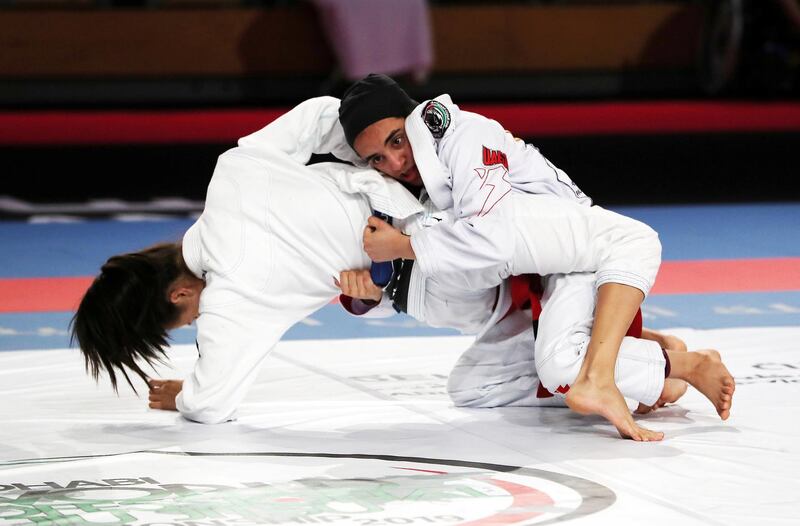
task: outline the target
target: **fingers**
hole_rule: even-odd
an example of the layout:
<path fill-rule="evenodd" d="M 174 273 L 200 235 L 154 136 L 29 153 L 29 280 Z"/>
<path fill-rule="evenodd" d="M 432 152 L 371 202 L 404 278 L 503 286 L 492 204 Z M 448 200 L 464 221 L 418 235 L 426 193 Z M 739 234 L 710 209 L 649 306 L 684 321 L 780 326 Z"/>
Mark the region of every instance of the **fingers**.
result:
<path fill-rule="evenodd" d="M 153 392 L 155 391 L 150 391 L 149 398 L 149 408 L 154 409 L 163 409 L 164 407 L 163 400 L 164 396 L 160 393 Z"/>
<path fill-rule="evenodd" d="M 379 299 L 382 294 L 382 290 L 373 283 L 369 270 L 361 269 L 363 270 L 356 270 L 344 271 L 340 273 L 339 281 L 335 280 L 342 293 L 353 298 L 366 299 Z"/>
<path fill-rule="evenodd" d="M 370 228 L 371 226 L 373 230 L 377 230 L 391 226 L 388 223 L 374 216 L 370 216 L 367 223 Z"/>
<path fill-rule="evenodd" d="M 353 295 L 355 291 L 352 286 L 352 282 L 351 271 L 340 271 L 339 281 L 335 280 L 337 286 L 339 287 L 343 294 L 352 297 L 356 297 Z"/>
<path fill-rule="evenodd" d="M 183 382 L 174 380 L 163 380 L 161 381 L 147 382 L 152 385 L 148 398 L 148 407 L 152 409 L 165 410 L 176 410 L 176 397 L 181 390 Z"/>
<path fill-rule="evenodd" d="M 169 380 L 149 379 L 147 383 L 151 394 L 158 392 L 172 392 L 177 393 L 182 390 L 182 380 Z"/>

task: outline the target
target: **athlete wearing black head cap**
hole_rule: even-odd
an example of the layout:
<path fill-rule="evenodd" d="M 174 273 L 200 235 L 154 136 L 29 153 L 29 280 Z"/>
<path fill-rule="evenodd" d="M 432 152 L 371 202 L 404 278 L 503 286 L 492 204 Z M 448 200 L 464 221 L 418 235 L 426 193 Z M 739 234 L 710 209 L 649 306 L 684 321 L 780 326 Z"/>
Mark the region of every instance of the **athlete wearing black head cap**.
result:
<path fill-rule="evenodd" d="M 405 132 L 405 119 L 418 104 L 391 78 L 380 74 L 371 74 L 352 85 L 345 93 L 341 101 L 339 112 L 339 119 L 344 131 L 347 142 L 361 158 L 378 171 L 412 186 L 422 186 L 422 180 L 417 169 L 413 154 Z"/>
<path fill-rule="evenodd" d="M 343 127 L 347 141 L 352 147 L 358 134 L 370 125 L 385 118 L 394 117 L 400 117 L 405 118 L 418 104 L 390 77 L 380 74 L 371 74 L 351 85 L 343 95 L 339 111 L 339 120 Z"/>

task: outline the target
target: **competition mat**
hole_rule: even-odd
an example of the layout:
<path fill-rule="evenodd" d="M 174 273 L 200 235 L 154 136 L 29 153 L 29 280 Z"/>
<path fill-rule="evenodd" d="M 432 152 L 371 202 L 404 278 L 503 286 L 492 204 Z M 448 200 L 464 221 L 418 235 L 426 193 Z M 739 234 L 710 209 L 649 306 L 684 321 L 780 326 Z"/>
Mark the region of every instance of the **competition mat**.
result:
<path fill-rule="evenodd" d="M 112 254 L 180 237 L 192 218 L 124 216 L 98 222 L 65 217 L 0 223 L 0 437 L 0 526 L 59 525 L 233 526 L 238 525 L 387 525 L 638 524 L 796 524 L 800 515 L 800 351 L 800 204 L 765 204 L 750 205 L 625 208 L 618 211 L 643 220 L 660 232 L 665 260 L 655 289 L 644 305 L 645 325 L 683 336 L 691 349 L 717 348 L 738 382 L 730 420 L 721 423 L 710 404 L 693 389 L 676 404 L 639 418 L 644 425 L 666 432 L 664 442 L 642 444 L 618 439 L 613 428 L 601 419 L 581 417 L 559 408 L 456 409 L 448 400 L 444 387 L 449 368 L 472 339 L 451 332 L 426 328 L 406 317 L 364 321 L 347 316 L 337 304 L 330 304 L 293 328 L 272 354 L 233 422 L 208 427 L 183 420 L 175 413 L 148 410 L 143 384 L 138 397 L 125 386 L 117 397 L 105 380 L 97 385 L 85 373 L 80 353 L 69 347 L 67 328 L 73 306 L 100 264 Z M 196 355 L 193 328 L 174 331 L 170 365 L 157 370 L 160 377 L 180 377 L 189 371 Z"/>
<path fill-rule="evenodd" d="M 125 388 L 115 397 L 105 383 L 98 386 L 86 376 L 75 350 L 0 352 L 0 394 L 3 400 L 3 425 L 0 432 L 0 526 L 95 525 L 208 526 L 278 524 L 390 525 L 633 524 L 671 525 L 796 524 L 800 511 L 797 474 L 800 469 L 800 361 L 797 348 L 800 327 L 674 331 L 694 349 L 712 346 L 720 351 L 738 383 L 730 420 L 721 423 L 708 401 L 691 389 L 681 401 L 638 420 L 667 434 L 663 443 L 621 441 L 602 419 L 581 417 L 559 408 L 458 409 L 451 406 L 444 389 L 449 367 L 471 340 L 466 336 L 284 341 L 278 345 L 233 422 L 210 426 L 183 421 L 176 413 L 148 410 L 146 401 Z M 167 378 L 186 374 L 197 354 L 193 346 L 177 346 L 170 351 L 174 369 L 159 370 Z"/>

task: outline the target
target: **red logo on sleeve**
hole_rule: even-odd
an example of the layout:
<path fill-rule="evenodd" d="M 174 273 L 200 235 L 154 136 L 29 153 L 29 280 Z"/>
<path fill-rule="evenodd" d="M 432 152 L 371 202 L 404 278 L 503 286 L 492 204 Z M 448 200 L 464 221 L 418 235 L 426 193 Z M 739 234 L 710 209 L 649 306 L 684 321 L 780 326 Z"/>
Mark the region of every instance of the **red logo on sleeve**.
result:
<path fill-rule="evenodd" d="M 497 150 L 492 150 L 484 146 L 483 147 L 482 155 L 483 157 L 483 163 L 485 166 L 502 165 L 508 170 L 508 165 L 507 158 L 506 154 L 501 151 Z"/>

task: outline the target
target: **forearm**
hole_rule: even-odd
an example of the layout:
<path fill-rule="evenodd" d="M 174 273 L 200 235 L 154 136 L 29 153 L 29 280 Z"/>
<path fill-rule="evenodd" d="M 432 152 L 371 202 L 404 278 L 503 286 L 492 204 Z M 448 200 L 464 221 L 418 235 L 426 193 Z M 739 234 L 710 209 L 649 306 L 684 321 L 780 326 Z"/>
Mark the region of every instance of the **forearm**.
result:
<path fill-rule="evenodd" d="M 414 233 L 411 237 L 411 244 L 419 270 L 426 276 L 458 272 L 481 271 L 512 260 L 514 251 L 514 240 L 513 231 L 508 228 L 508 221 L 503 218 L 499 220 L 492 218 L 461 219 L 452 224 L 440 224 Z"/>
<path fill-rule="evenodd" d="M 642 291 L 634 287 L 615 283 L 607 283 L 599 287 L 595 312 L 595 318 L 591 336 L 581 374 L 593 380 L 604 381 L 613 381 L 617 357 L 621 343 L 644 298 Z"/>

